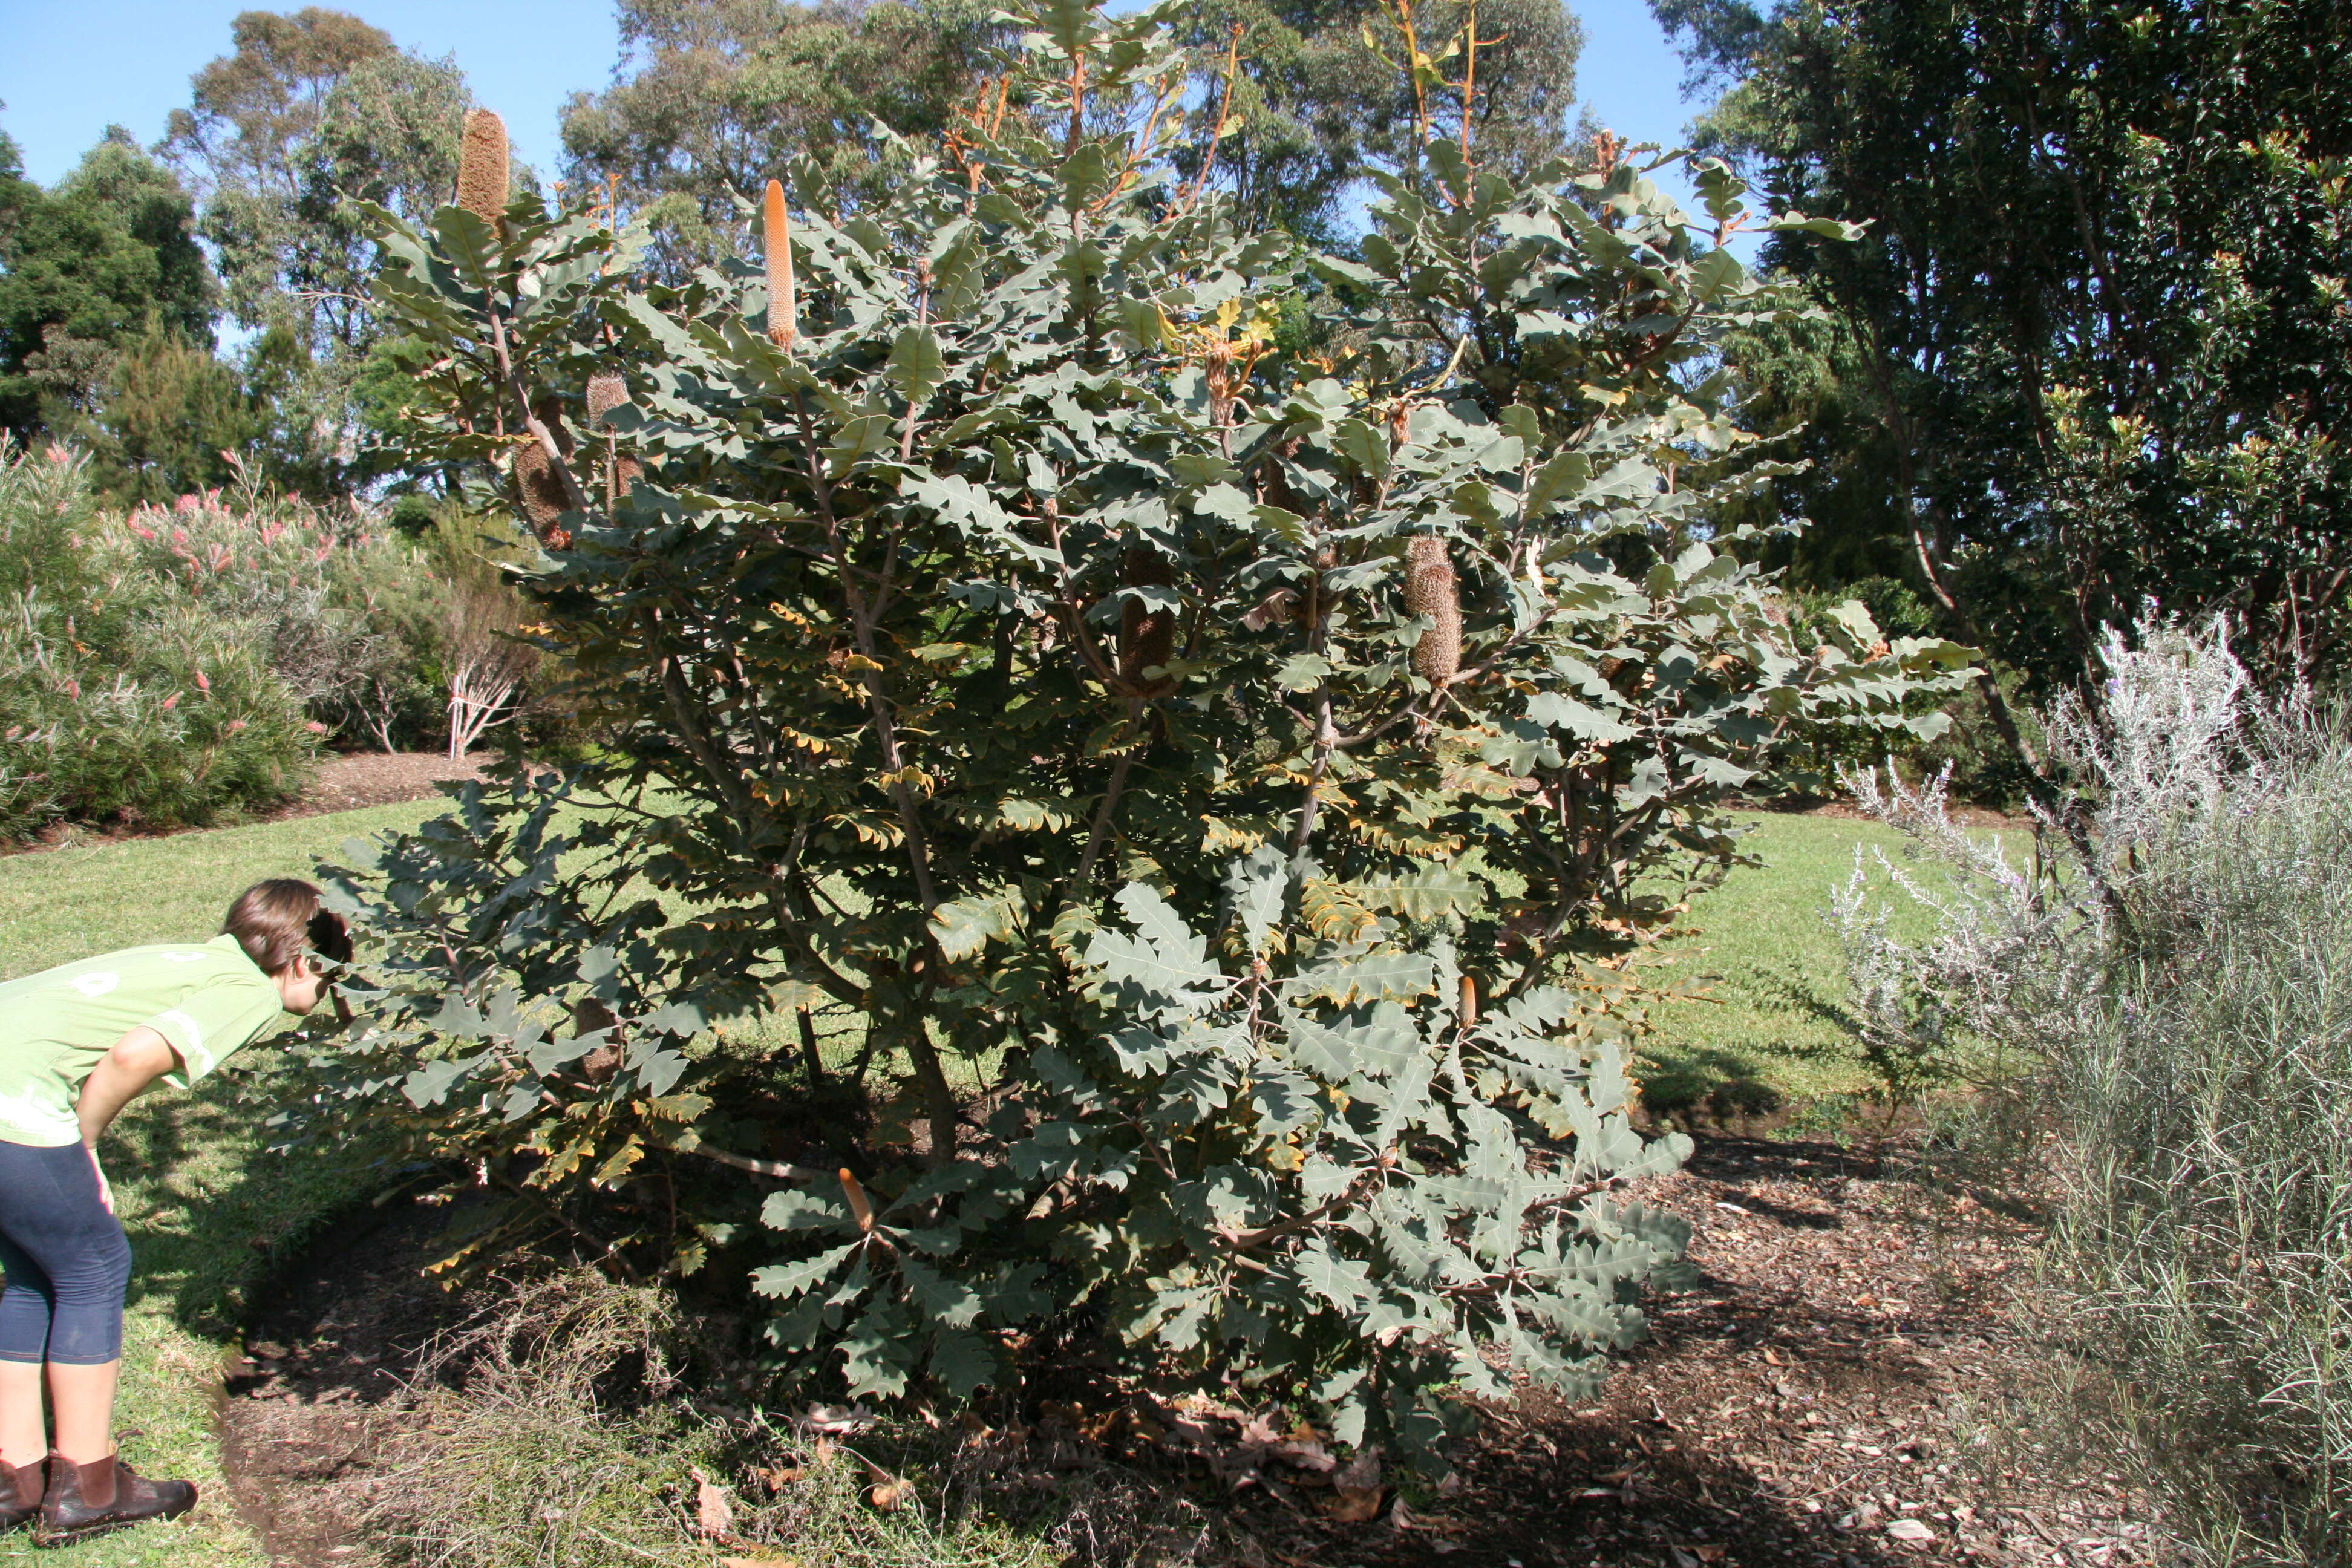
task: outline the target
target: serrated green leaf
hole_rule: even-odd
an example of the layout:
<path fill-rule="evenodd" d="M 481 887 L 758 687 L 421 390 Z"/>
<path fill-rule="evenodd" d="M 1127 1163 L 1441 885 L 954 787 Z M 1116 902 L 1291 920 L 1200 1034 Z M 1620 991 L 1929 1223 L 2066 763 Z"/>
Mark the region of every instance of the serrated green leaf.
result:
<path fill-rule="evenodd" d="M 919 409 L 943 383 L 946 370 L 945 360 L 937 335 L 929 325 L 913 325 L 901 330 L 894 341 L 889 358 L 891 384 L 911 407 Z"/>
<path fill-rule="evenodd" d="M 791 1263 L 769 1266 L 754 1270 L 751 1277 L 754 1289 L 765 1296 L 784 1299 L 798 1295 L 826 1280 L 860 1245 L 853 1241 L 814 1258 Z"/>

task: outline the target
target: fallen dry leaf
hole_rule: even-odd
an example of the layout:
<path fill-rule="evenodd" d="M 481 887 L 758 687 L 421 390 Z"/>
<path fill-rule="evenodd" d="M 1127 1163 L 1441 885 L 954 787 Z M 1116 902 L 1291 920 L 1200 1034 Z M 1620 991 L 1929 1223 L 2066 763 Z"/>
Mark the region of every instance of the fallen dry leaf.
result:
<path fill-rule="evenodd" d="M 804 1425 L 816 1433 L 839 1435 L 861 1433 L 873 1425 L 876 1417 L 863 1406 L 813 1404 L 807 1409 Z"/>
<path fill-rule="evenodd" d="M 756 1558 L 725 1556 L 719 1559 L 719 1568 L 803 1568 L 798 1559 L 787 1557 Z"/>
<path fill-rule="evenodd" d="M 1243 1426 L 1240 1433 L 1240 1442 L 1245 1447 L 1270 1447 L 1282 1440 L 1281 1435 L 1274 1429 L 1263 1415 L 1252 1416 Z"/>
<path fill-rule="evenodd" d="M 1381 1488 L 1376 1487 L 1369 1489 L 1337 1488 L 1324 1502 L 1325 1510 L 1330 1518 L 1339 1522 L 1348 1523 L 1365 1522 L 1379 1516 L 1383 1493 Z"/>
<path fill-rule="evenodd" d="M 1333 1487 L 1343 1489 L 1369 1489 L 1376 1492 L 1382 1489 L 1383 1477 L 1381 1455 L 1378 1447 L 1367 1447 L 1360 1452 L 1344 1467 L 1331 1476 Z"/>
<path fill-rule="evenodd" d="M 1900 1541 L 1917 1542 L 1932 1542 L 1936 1538 L 1934 1531 L 1925 1523 L 1913 1518 L 1897 1518 L 1885 1526 L 1885 1533 L 1891 1538 Z"/>
<path fill-rule="evenodd" d="M 696 1483 L 696 1510 L 698 1529 L 706 1539 L 723 1540 L 731 1531 L 732 1521 L 731 1505 L 724 1489 L 711 1481 L 698 1467 L 690 1471 Z"/>
<path fill-rule="evenodd" d="M 866 1493 L 866 1502 L 877 1511 L 890 1513 L 905 1504 L 913 1492 L 910 1485 L 873 1462 L 861 1458 L 869 1484 Z"/>
<path fill-rule="evenodd" d="M 804 1473 L 804 1468 L 796 1462 L 770 1468 L 755 1468 L 751 1473 L 771 1494 L 781 1492 L 785 1487 L 801 1479 Z"/>
<path fill-rule="evenodd" d="M 1282 1443 L 1274 1452 L 1293 1466 L 1318 1475 L 1334 1469 L 1338 1463 L 1319 1441 L 1292 1441 Z"/>

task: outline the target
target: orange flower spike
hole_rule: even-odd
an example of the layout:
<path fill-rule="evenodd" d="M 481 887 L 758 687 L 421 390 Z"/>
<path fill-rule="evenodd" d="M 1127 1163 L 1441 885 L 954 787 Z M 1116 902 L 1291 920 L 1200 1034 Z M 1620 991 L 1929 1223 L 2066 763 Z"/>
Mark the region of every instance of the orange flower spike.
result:
<path fill-rule="evenodd" d="M 789 352 L 796 337 L 797 305 L 789 219 L 782 184 L 773 178 L 767 183 L 763 198 L 763 236 L 768 291 L 767 329 L 771 342 Z"/>

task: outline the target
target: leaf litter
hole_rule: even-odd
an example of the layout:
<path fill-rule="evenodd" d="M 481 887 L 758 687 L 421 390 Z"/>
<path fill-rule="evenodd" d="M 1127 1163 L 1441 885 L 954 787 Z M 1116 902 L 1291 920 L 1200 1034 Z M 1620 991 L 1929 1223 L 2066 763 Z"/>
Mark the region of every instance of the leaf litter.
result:
<path fill-rule="evenodd" d="M 1874 1159 L 1828 1145 L 1711 1136 L 1682 1173 L 1645 1183 L 1643 1195 L 1694 1219 L 1697 1289 L 1651 1304 L 1652 1340 L 1626 1353 L 1599 1395 L 1580 1404 L 1533 1390 L 1502 1407 L 1442 1479 L 1387 1471 L 1378 1452 L 1351 1453 L 1288 1413 L 1198 1396 L 1161 1401 L 1078 1374 L 1021 1411 L 930 1418 L 957 1447 L 956 1484 L 992 1496 L 1072 1497 L 1073 1476 L 1187 1502 L 1203 1527 L 1162 1541 L 1157 1557 L 1071 1556 L 1071 1563 L 1487 1563 L 1538 1568 L 1788 1564 L 1821 1568 L 1935 1562 L 2133 1568 L 2154 1562 L 2159 1538 L 2143 1504 L 2113 1479 L 2021 1462 L 1987 1430 L 2034 1353 L 2011 1320 L 2011 1290 L 2035 1231 L 1984 1204 L 1903 1181 Z M 220 1408 L 233 1497 L 280 1563 L 368 1563 L 376 1543 L 362 1523 L 394 1445 L 419 1440 L 417 1371 L 426 1341 L 458 1309 L 416 1269 L 447 1213 L 424 1209 L 382 1234 L 364 1226 L 325 1237 L 258 1306 L 245 1356 L 232 1363 Z M 686 1476 L 680 1531 L 736 1552 L 721 1568 L 802 1568 L 793 1542 L 772 1534 L 813 1472 L 855 1457 L 866 1507 L 884 1513 L 918 1505 L 930 1479 L 898 1473 L 838 1444 L 887 1430 L 873 1410 L 814 1405 L 777 1421 L 778 1442 L 739 1473 Z"/>

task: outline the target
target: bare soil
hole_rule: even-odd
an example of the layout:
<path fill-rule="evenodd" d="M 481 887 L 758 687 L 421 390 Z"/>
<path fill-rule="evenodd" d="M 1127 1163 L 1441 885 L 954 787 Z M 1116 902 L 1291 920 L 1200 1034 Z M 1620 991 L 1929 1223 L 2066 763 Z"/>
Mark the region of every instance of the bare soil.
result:
<path fill-rule="evenodd" d="M 1509 1565 L 1867 1565 L 1916 1563 L 2152 1564 L 2157 1544 L 2146 1509 L 2106 1475 L 2053 1475 L 2019 1460 L 2026 1446 L 1998 1431 L 2035 1353 L 2012 1329 L 2008 1310 L 2036 1233 L 2032 1222 L 1895 1176 L 1877 1161 L 1831 1145 L 1705 1137 L 1689 1166 L 1643 1194 L 1692 1220 L 1700 1288 L 1655 1304 L 1650 1340 L 1592 1403 L 1576 1407 L 1538 1392 L 1500 1413 L 1452 1485 L 1384 1540 L 1327 1536 L 1319 1551 L 1294 1531 L 1283 1561 L 1330 1563 L 1334 1547 L 1359 1562 Z"/>
<path fill-rule="evenodd" d="M 2033 1352 L 2011 1327 L 2007 1309 L 2036 1235 L 2032 1221 L 1900 1176 L 1877 1160 L 1834 1145 L 1705 1136 L 1689 1167 L 1643 1194 L 1693 1221 L 1699 1288 L 1654 1303 L 1652 1335 L 1592 1403 L 1572 1405 L 1536 1390 L 1502 1410 L 1442 1488 L 1381 1493 L 1377 1517 L 1351 1523 L 1331 1475 L 1286 1461 L 1283 1449 L 1214 1420 L 1182 1433 L 1110 1439 L 1081 1466 L 1124 1460 L 1225 1510 L 1244 1564 L 1491 1564 L 1495 1568 L 1885 1567 L 1917 1563 L 2139 1565 L 2155 1562 L 2156 1541 L 2147 1510 L 2110 1476 L 2057 1474 L 1998 1438 L 2009 1393 L 2030 1374 Z M 281 1564 L 357 1564 L 375 1558 L 362 1522 L 392 1437 L 413 1430 L 411 1382 L 420 1346 L 457 1316 L 454 1300 L 420 1274 L 449 1213 L 404 1199 L 335 1228 L 264 1298 L 220 1404 L 226 1460 L 236 1503 Z M 1070 1446 L 1049 1401 L 1019 1429 L 1009 1483 L 1053 1490 Z"/>
<path fill-rule="evenodd" d="M 1743 808 L 1837 820 L 1875 821 L 1850 798 L 1790 795 L 1738 802 Z M 1951 820 L 1963 826 L 2031 832 L 2035 825 L 2032 815 L 2022 811 L 2008 811 L 1953 801 L 1947 808 Z"/>
<path fill-rule="evenodd" d="M 460 1317 L 461 1302 L 425 1272 L 448 1224 L 450 1210 L 404 1195 L 357 1212 L 331 1228 L 258 1297 L 241 1352 L 226 1361 L 217 1410 L 224 1468 L 236 1511 L 260 1536 L 274 1563 L 294 1568 L 373 1562 L 362 1523 L 391 1440 L 411 1424 L 417 1362 L 431 1338 Z"/>

